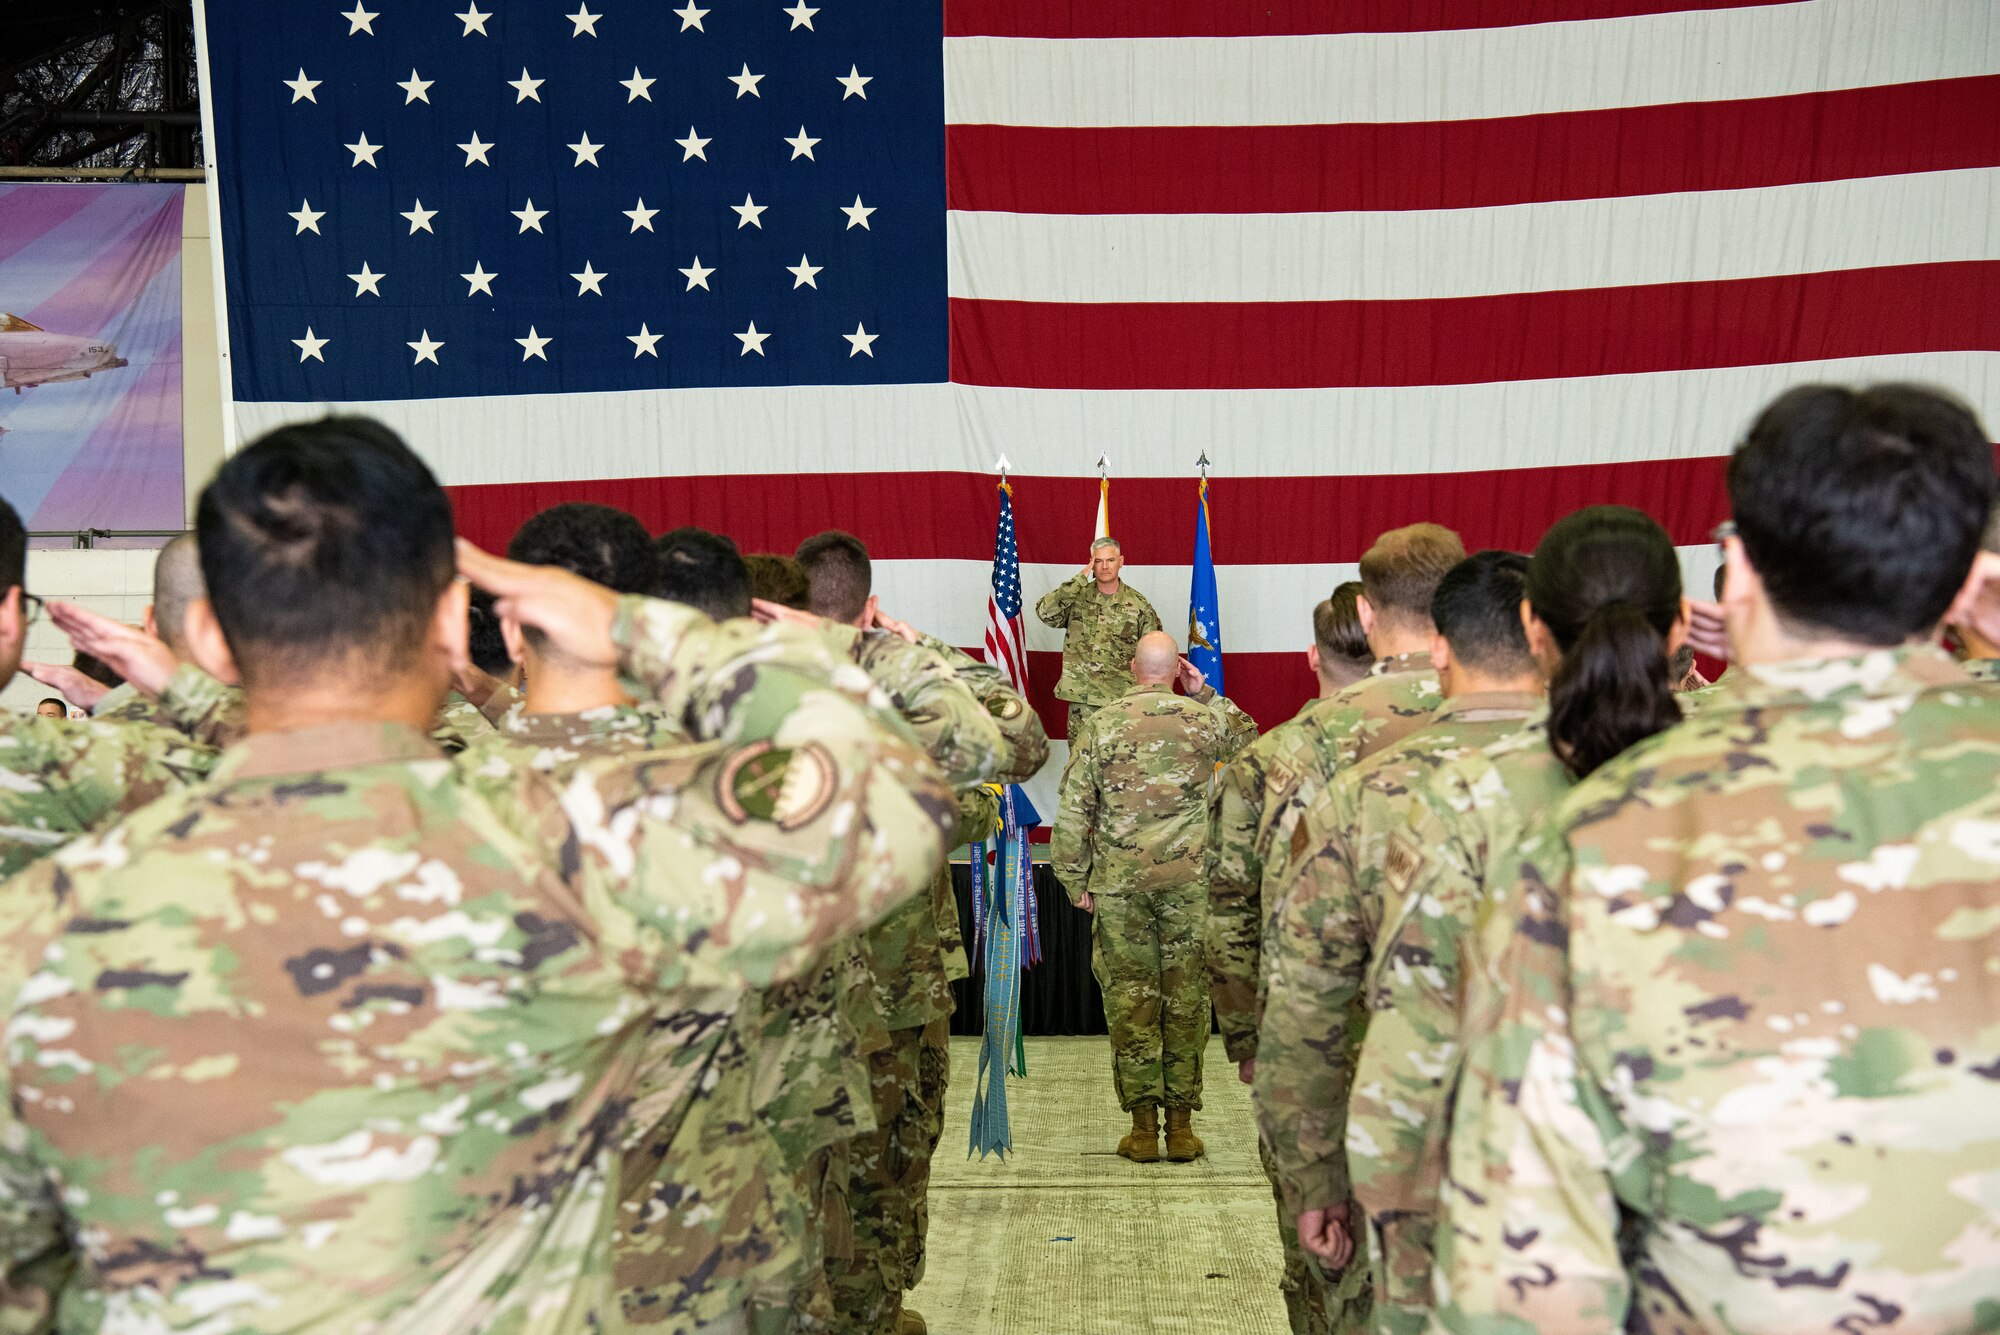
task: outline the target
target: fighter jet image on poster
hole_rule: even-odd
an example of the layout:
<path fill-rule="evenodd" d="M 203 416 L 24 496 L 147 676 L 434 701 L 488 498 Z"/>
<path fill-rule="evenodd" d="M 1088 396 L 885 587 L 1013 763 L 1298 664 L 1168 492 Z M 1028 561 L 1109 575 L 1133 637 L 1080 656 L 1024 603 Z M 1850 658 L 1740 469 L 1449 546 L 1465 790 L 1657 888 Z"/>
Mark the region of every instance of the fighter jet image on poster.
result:
<path fill-rule="evenodd" d="M 0 313 L 0 387 L 13 389 L 17 395 L 26 388 L 59 382 L 86 379 L 95 374 L 128 366 L 127 360 L 118 356 L 116 346 L 95 338 L 49 332 L 13 314 Z"/>

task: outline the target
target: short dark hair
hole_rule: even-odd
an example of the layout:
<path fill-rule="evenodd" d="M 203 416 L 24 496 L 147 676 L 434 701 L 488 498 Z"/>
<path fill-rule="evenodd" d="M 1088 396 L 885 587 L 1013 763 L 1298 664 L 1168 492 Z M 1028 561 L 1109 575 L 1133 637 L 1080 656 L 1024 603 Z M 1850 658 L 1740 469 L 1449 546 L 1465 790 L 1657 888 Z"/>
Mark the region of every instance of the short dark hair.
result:
<path fill-rule="evenodd" d="M 4 596 L 7 589 L 20 586 L 25 593 L 25 563 L 27 547 L 26 531 L 18 514 L 4 498 L 0 498 L 0 596 Z"/>
<path fill-rule="evenodd" d="M 743 558 L 751 597 L 799 610 L 810 610 L 810 585 L 804 570 L 794 558 L 773 553 L 750 553 Z"/>
<path fill-rule="evenodd" d="M 795 558 L 807 574 L 810 588 L 810 608 L 819 615 L 838 622 L 854 622 L 862 615 L 872 591 L 872 569 L 867 549 L 859 539 L 844 531 L 828 530 L 807 538 L 797 548 Z"/>
<path fill-rule="evenodd" d="M 1440 581 L 1431 603 L 1432 622 L 1449 646 L 1453 657 L 1470 669 L 1495 675 L 1524 673 L 1533 670 L 1533 659 L 1521 620 L 1520 605 L 1524 597 L 1529 558 L 1519 553 L 1488 549 L 1473 554 L 1453 567 Z"/>
<path fill-rule="evenodd" d="M 668 531 L 655 540 L 655 573 L 654 596 L 692 606 L 718 621 L 750 615 L 750 578 L 744 560 L 732 539 L 699 527 L 689 526 Z"/>
<path fill-rule="evenodd" d="M 1537 546 L 1526 577 L 1527 600 L 1564 655 L 1549 685 L 1549 735 L 1554 752 L 1579 779 L 1639 741 L 1679 722 L 1682 716 L 1674 695 L 1665 639 L 1681 615 L 1682 577 L 1673 543 L 1663 527 L 1642 512 L 1625 506 L 1592 506 L 1566 516 L 1551 527 Z"/>
<path fill-rule="evenodd" d="M 620 594 L 650 594 L 653 581 L 652 538 L 642 523 L 629 513 L 610 506 L 578 502 L 549 507 L 526 520 L 509 543 L 508 558 L 527 564 L 562 568 Z M 537 651 L 547 650 L 546 636 L 536 627 L 525 627 L 524 636 Z"/>
<path fill-rule="evenodd" d="M 474 587 L 470 594 L 468 605 L 468 649 L 472 663 L 482 671 L 495 676 L 503 676 L 511 670 L 513 662 L 500 626 L 495 595 Z"/>
<path fill-rule="evenodd" d="M 38 711 L 40 706 L 53 704 L 59 707 L 67 715 L 68 706 L 66 701 L 57 697 L 45 697 L 38 701 L 37 706 Z"/>
<path fill-rule="evenodd" d="M 1887 384 L 1860 390 L 1831 385 L 1802 386 L 1778 397 L 1759 415 L 1728 465 L 1728 485 L 1737 532 L 1777 614 L 1791 626 L 1875 645 L 1892 646 L 1932 632 L 1945 615 L 1971 567 L 1995 501 L 1993 448 L 1972 409 L 1946 392 L 1913 385 Z"/>
<path fill-rule="evenodd" d="M 209 598 L 247 684 L 327 668 L 330 662 L 379 677 L 407 669 L 421 653 L 428 621 L 455 573 L 450 503 L 429 470 L 396 433 L 377 421 L 360 417 L 333 417 L 275 429 L 226 461 L 203 492 L 196 513 L 198 548 Z"/>
<path fill-rule="evenodd" d="M 1316 605 L 1313 616 L 1314 638 L 1322 659 L 1346 660 L 1363 664 L 1372 663 L 1373 655 L 1359 617 L 1357 601 L 1363 587 L 1358 580 L 1349 580 L 1335 587 L 1331 597 Z"/>
<path fill-rule="evenodd" d="M 125 683 L 125 678 L 106 662 L 94 655 L 78 649 L 72 655 L 72 666 L 83 675 L 103 686 L 114 689 Z"/>
<path fill-rule="evenodd" d="M 1467 556 L 1459 535 L 1436 523 L 1417 523 L 1383 533 L 1361 558 L 1359 571 L 1364 595 L 1378 617 L 1415 623 L 1428 621 L 1430 603 L 1443 576 Z"/>
<path fill-rule="evenodd" d="M 557 505 L 541 511 L 523 523 L 508 545 L 507 558 L 527 564 L 560 567 L 620 594 L 642 594 L 649 591 L 652 573 L 652 538 L 638 518 L 611 506 L 582 502 Z"/>

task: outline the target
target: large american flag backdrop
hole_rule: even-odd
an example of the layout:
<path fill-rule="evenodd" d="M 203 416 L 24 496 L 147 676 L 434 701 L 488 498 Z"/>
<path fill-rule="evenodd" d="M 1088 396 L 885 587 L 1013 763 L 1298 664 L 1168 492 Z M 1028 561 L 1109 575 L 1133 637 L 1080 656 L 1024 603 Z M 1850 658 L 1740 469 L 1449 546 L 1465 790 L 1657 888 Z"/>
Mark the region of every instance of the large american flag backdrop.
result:
<path fill-rule="evenodd" d="M 1130 581 L 1176 626 L 1187 603 L 1196 458 L 1206 452 L 1231 693 L 1269 727 L 1306 698 L 1308 615 L 1383 527 L 1436 518 L 1477 546 L 1530 547 L 1552 519 L 1580 504 L 1622 500 L 1659 517 L 1704 583 L 1725 454 L 1760 401 L 1805 379 L 1919 378 L 1953 386 L 2000 419 L 2000 7 L 1989 0 L 944 0 L 352 0 L 206 0 L 205 37 L 236 424 L 241 437 L 332 405 L 380 414 L 406 433 L 451 487 L 465 533 L 497 546 L 537 507 L 585 498 L 629 507 L 656 528 L 697 522 L 780 552 L 821 527 L 851 528 L 871 545 L 885 607 L 970 648 L 984 641 L 1001 454 L 1011 459 L 1023 595 L 1028 604 L 1085 561 L 1101 454 L 1109 457 Z M 1028 615 L 1029 664 L 1044 706 L 1060 641 Z"/>

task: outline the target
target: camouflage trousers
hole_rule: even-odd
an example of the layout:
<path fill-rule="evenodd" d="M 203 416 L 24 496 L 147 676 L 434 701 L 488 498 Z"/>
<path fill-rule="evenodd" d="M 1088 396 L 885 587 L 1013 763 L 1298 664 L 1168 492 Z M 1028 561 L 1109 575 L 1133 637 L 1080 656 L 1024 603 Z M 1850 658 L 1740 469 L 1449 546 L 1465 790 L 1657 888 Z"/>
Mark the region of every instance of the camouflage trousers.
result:
<path fill-rule="evenodd" d="M 1288 1209 L 1268 1146 L 1260 1135 L 1258 1146 L 1260 1163 L 1272 1187 L 1284 1260 L 1280 1284 L 1288 1315 L 1289 1328 L 1293 1335 L 1330 1335 L 1331 1328 L 1327 1314 L 1325 1289 L 1319 1277 L 1313 1270 L 1299 1242 L 1296 1217 Z"/>
<path fill-rule="evenodd" d="M 889 1047 L 869 1055 L 877 1132 L 850 1140 L 847 1201 L 852 1222 L 852 1257 L 840 1260 L 829 1251 L 826 1267 L 835 1309 L 834 1329 L 844 1335 L 893 1335 L 899 1321 L 903 1293 L 918 1284 L 924 1271 L 931 1161 L 942 1132 L 944 1101 L 949 1072 L 948 1019 L 941 1017 L 924 1026 L 893 1030 Z"/>
<path fill-rule="evenodd" d="M 1175 1109 L 1201 1108 L 1202 1060 L 1210 1029 L 1209 985 L 1203 946 L 1207 908 L 1206 884 L 1199 882 L 1169 890 L 1099 896 L 1094 904 L 1092 969 L 1102 991 L 1113 1056 L 1114 1083 L 1122 1110 L 1149 1104 Z"/>
<path fill-rule="evenodd" d="M 806 1268 L 791 1285 L 772 1285 L 756 1296 L 751 1327 L 754 1335 L 829 1335 L 836 1327 L 832 1293 L 827 1271 L 830 1263 L 851 1261 L 853 1254 L 852 1225 L 847 1203 L 848 1142 L 844 1141 L 816 1150 L 797 1175 L 798 1191 L 804 1205 L 804 1219 L 799 1241 Z"/>

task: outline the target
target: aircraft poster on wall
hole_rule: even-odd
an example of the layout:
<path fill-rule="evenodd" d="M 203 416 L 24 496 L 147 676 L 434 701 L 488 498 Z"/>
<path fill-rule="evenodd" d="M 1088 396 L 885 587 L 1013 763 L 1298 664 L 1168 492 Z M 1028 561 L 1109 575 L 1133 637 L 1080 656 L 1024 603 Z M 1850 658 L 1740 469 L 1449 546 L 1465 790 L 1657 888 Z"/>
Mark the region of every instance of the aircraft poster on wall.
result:
<path fill-rule="evenodd" d="M 155 530 L 181 527 L 184 513 L 181 392 L 181 265 L 183 190 L 178 185 L 120 184 L 0 184 L 0 491 L 33 530 Z"/>

